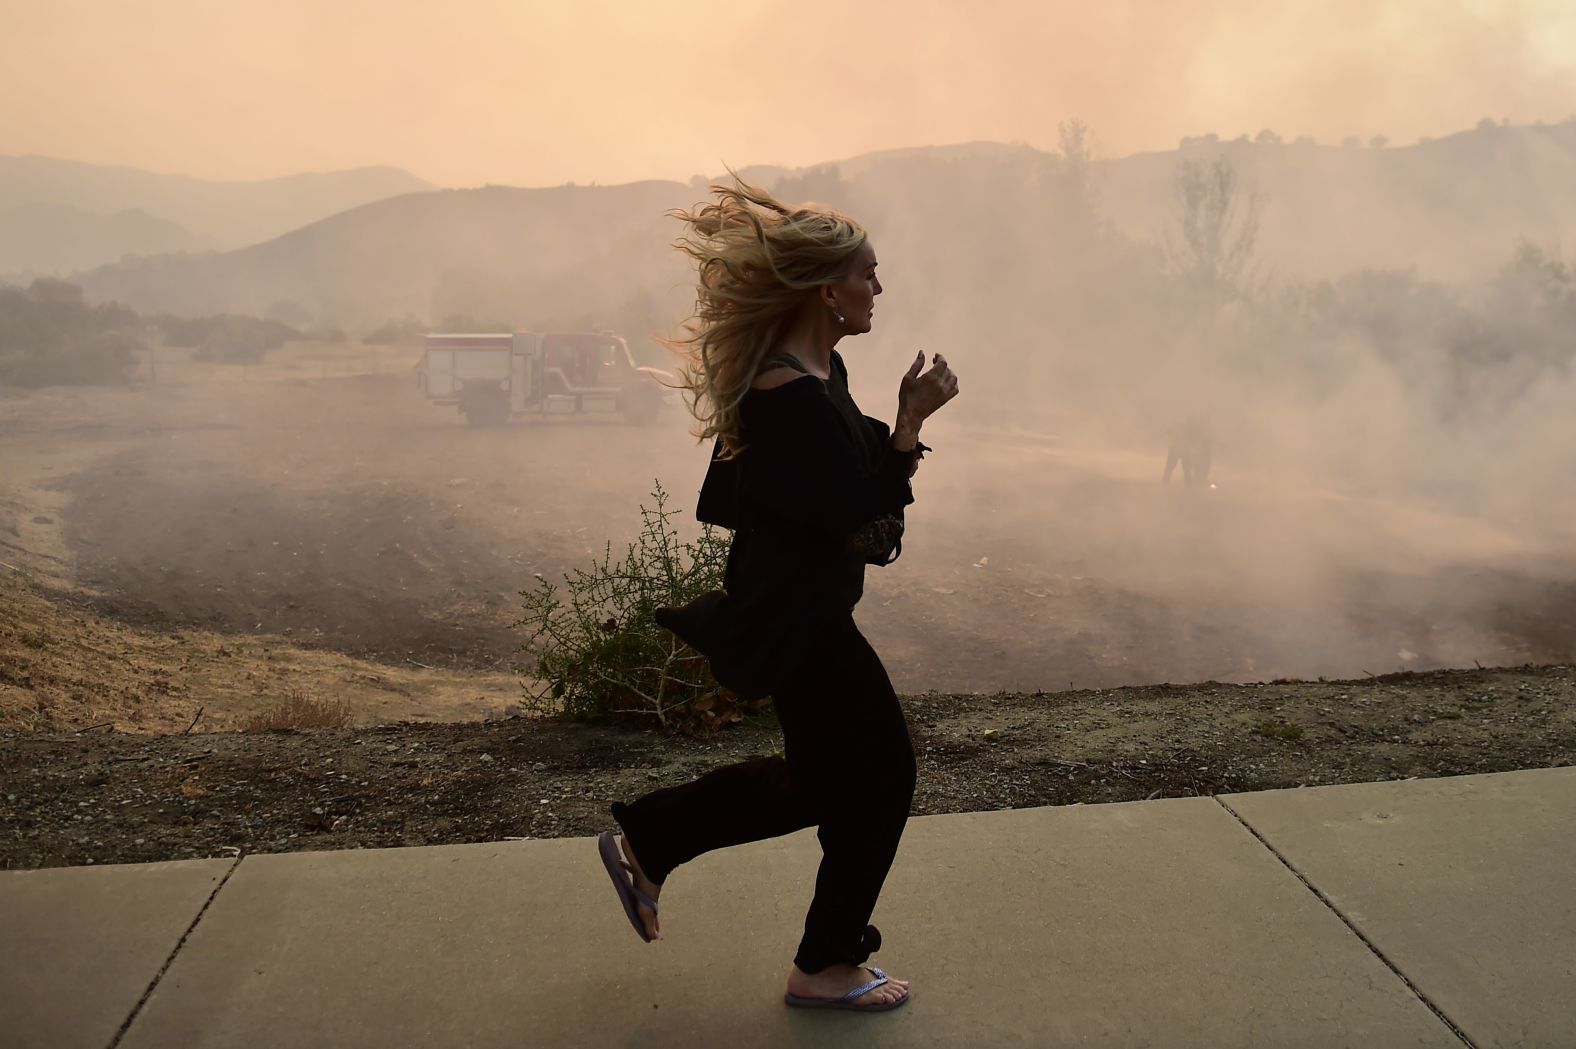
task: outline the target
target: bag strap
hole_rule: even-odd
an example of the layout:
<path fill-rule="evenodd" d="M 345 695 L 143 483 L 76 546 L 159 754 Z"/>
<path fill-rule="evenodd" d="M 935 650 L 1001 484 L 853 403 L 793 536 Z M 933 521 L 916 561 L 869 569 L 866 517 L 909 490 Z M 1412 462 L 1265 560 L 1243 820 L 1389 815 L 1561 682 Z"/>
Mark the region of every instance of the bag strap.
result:
<path fill-rule="evenodd" d="M 757 375 L 770 371 L 787 368 L 797 371 L 802 374 L 811 374 L 805 365 L 795 357 L 789 354 L 778 354 L 766 359 L 758 370 Z"/>

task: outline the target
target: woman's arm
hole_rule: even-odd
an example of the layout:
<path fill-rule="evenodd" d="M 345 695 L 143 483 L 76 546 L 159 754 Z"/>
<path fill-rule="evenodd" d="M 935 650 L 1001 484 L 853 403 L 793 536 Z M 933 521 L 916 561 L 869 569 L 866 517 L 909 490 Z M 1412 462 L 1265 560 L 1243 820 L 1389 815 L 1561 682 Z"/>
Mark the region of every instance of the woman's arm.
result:
<path fill-rule="evenodd" d="M 932 367 L 921 375 L 925 356 L 920 353 L 901 381 L 897 422 L 887 443 L 888 450 L 872 473 L 861 469 L 865 456 L 851 445 L 852 437 L 821 384 L 800 378 L 773 392 L 758 415 L 759 427 L 752 426 L 748 490 L 744 495 L 766 518 L 800 526 L 839 541 L 881 516 L 895 515 L 914 500 L 908 480 L 924 447 L 917 437 L 924 420 L 958 394 L 958 382 L 943 356 L 936 354 Z M 847 375 L 834 353 L 834 365 Z"/>
<path fill-rule="evenodd" d="M 890 445 L 895 451 L 905 454 L 911 453 L 915 450 L 918 440 L 920 429 L 920 423 L 900 410 L 896 423 L 892 428 Z"/>
<path fill-rule="evenodd" d="M 887 452 L 872 472 L 861 469 L 866 453 L 855 447 L 840 414 L 817 383 L 803 382 L 773 394 L 778 400 L 758 421 L 761 425 L 752 428 L 746 496 L 761 517 L 803 527 L 833 539 L 842 539 L 880 516 L 894 515 L 914 500 L 908 482 L 913 453 Z"/>
<path fill-rule="evenodd" d="M 870 416 L 864 416 L 866 423 L 875 435 L 877 444 L 883 448 L 887 456 L 898 455 L 906 460 L 906 476 L 912 478 L 917 472 L 919 464 L 926 452 L 934 450 L 917 439 L 918 426 L 911 429 L 912 439 L 905 448 L 898 448 L 899 439 L 895 431 L 882 421 Z"/>
<path fill-rule="evenodd" d="M 934 355 L 931 368 L 921 374 L 925 359 L 921 351 L 900 382 L 899 405 L 897 419 L 892 432 L 892 447 L 899 452 L 911 452 L 918 444 L 919 434 L 923 421 L 958 394 L 958 381 L 942 354 Z"/>

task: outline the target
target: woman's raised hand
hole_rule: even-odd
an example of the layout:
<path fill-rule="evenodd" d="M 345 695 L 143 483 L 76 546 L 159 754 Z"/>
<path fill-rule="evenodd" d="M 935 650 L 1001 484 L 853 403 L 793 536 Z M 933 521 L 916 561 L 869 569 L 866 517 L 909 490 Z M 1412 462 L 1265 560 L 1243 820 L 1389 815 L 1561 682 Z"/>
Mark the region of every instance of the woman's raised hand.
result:
<path fill-rule="evenodd" d="M 958 394 L 958 381 L 942 354 L 934 354 L 931 368 L 921 373 L 926 358 L 921 351 L 901 381 L 898 405 L 899 425 L 907 424 L 916 430 L 922 422 Z"/>

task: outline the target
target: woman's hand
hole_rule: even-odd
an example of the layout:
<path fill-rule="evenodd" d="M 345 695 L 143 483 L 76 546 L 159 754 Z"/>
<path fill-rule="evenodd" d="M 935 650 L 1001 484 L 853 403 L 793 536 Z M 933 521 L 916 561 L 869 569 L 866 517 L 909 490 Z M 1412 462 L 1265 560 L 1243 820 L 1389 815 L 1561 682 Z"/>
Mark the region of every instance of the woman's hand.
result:
<path fill-rule="evenodd" d="M 922 351 L 901 380 L 897 423 L 894 427 L 894 445 L 901 450 L 912 448 L 923 422 L 958 394 L 958 381 L 942 354 L 934 355 L 931 368 L 921 374 L 925 359 Z"/>

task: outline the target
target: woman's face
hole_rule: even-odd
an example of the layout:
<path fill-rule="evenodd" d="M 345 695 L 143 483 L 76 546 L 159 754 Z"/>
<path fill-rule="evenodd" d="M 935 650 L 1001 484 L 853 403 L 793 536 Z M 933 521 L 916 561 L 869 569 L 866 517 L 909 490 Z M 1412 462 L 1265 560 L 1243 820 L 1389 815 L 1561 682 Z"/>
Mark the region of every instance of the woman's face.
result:
<path fill-rule="evenodd" d="M 835 311 L 844 317 L 843 328 L 854 335 L 871 331 L 874 299 L 883 290 L 876 273 L 877 261 L 872 243 L 867 239 L 856 251 L 849 269 L 841 280 L 827 286 Z"/>

